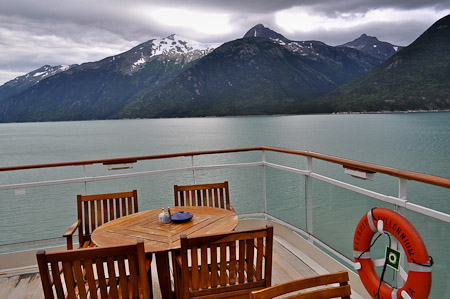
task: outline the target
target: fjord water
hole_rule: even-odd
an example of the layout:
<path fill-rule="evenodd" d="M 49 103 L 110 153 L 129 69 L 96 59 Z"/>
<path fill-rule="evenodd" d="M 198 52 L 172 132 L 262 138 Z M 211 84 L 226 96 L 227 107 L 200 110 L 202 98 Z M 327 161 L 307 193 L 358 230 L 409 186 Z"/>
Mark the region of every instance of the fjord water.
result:
<path fill-rule="evenodd" d="M 310 151 L 408 170 L 450 177 L 450 168 L 446 158 L 450 157 L 450 112 L 435 113 L 375 114 L 324 115 L 202 118 L 127 120 L 29 123 L 14 123 L 0 124 L 0 166 L 31 164 L 155 154 L 264 145 Z"/>
<path fill-rule="evenodd" d="M 450 177 L 450 112 L 429 113 L 318 115 L 239 117 L 170 119 L 113 120 L 68 122 L 20 123 L 0 124 L 0 166 L 18 165 L 109 158 L 244 147 L 264 145 L 309 151 L 402 169 L 446 177 Z M 55 187 L 42 187 L 28 188 L 25 193 L 10 190 L 0 191 L 0 244 L 58 237 L 76 220 L 75 194 L 85 192 L 85 185 L 79 184 L 75 186 L 61 185 L 57 194 L 47 195 Z M 314 219 L 314 233 L 347 256 L 351 257 L 351 240 L 356 224 L 369 208 L 384 206 L 372 199 L 354 198 L 351 192 L 335 187 L 331 187 L 320 181 L 314 181 L 313 209 Z M 272 214 L 305 229 L 303 180 L 298 175 L 282 173 L 278 170 L 267 169 L 268 209 Z M 175 183 L 193 183 L 191 174 L 180 179 L 167 176 L 160 180 L 146 177 L 138 184 L 123 179 L 104 183 L 89 183 L 88 192 L 105 191 L 116 188 L 138 188 L 140 209 L 158 208 L 165 202 L 173 200 L 170 187 Z M 256 182 L 251 178 L 255 176 L 255 170 L 222 171 L 217 178 L 201 171 L 197 172 L 197 183 L 226 179 L 230 181 L 232 195 L 238 188 L 247 200 L 232 198 L 232 204 L 238 213 L 257 212 L 262 210 L 261 198 L 261 174 L 256 171 Z M 448 240 L 450 226 L 413 213 L 408 213 L 407 217 L 415 226 L 436 233 L 422 236 L 431 249 L 430 254 L 436 260 L 447 260 L 445 250 L 450 244 L 440 245 L 442 239 Z M 447 202 L 449 191 L 436 187 L 430 188 L 419 183 L 408 182 L 408 200 L 450 214 L 450 207 Z M 329 171 L 340 179 L 397 197 L 398 182 L 376 174 L 374 182 L 365 182 L 345 176 L 341 166 L 330 170 L 315 161 L 314 170 L 327 175 Z M 0 173 L 0 185 L 64 178 L 69 174 L 42 170 L 24 172 Z M 446 286 L 450 284 L 450 279 L 443 274 L 433 275 L 433 294 L 450 294 Z M 80 168 L 69 168 L 71 177 L 80 177 L 84 174 Z M 440 263 L 433 267 L 445 274 L 450 262 Z M 285 165 L 290 166 L 303 168 L 300 162 L 288 160 Z M 344 243 L 338 233 L 343 230 L 349 231 Z M 235 158 L 224 157 L 221 163 L 235 163 Z M 177 159 L 172 167 L 190 167 L 189 163 L 177 166 Z M 139 162 L 135 167 L 139 172 L 139 165 L 147 162 Z M 287 182 L 297 184 L 293 189 Z"/>

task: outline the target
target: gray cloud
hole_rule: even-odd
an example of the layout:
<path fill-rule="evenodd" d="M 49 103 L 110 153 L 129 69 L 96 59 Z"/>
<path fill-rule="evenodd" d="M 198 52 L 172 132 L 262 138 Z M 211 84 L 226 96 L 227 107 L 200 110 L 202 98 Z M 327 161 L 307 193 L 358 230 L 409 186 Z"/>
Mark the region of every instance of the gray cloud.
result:
<path fill-rule="evenodd" d="M 314 6 L 324 12 L 345 11 L 366 11 L 374 8 L 393 7 L 401 9 L 413 9 L 434 6 L 438 9 L 442 9 L 449 8 L 448 0 L 438 0 L 434 1 L 424 0 L 398 0 L 394 1 L 390 0 L 326 0 L 319 1 L 315 0 L 249 0 L 193 0 L 189 1 L 181 0 L 171 0 L 168 4 L 168 0 L 154 0 L 150 2 L 158 5 L 175 7 L 186 6 L 196 9 L 208 8 L 223 11 L 228 11 L 236 13 L 260 14 L 271 13 L 275 11 L 291 8 L 297 6 Z M 142 0 L 143 1 L 136 0 L 130 2 L 148 3 L 148 1 Z"/>
<path fill-rule="evenodd" d="M 450 1 L 432 0 L 401 0 L 394 3 L 389 0 L 348 0 L 344 1 L 326 0 L 318 2 L 314 0 L 196 0 L 192 1 L 182 0 L 99 0 L 93 1 L 83 0 L 71 1 L 49 0 L 15 0 L 0 2 L 0 80 L 0 84 L 12 79 L 19 74 L 28 72 L 45 64 L 51 65 L 81 63 L 96 60 L 125 51 L 138 44 L 152 38 L 166 36 L 173 33 L 203 42 L 224 42 L 242 37 L 246 31 L 256 24 L 262 23 L 293 40 L 319 40 L 331 45 L 341 44 L 354 39 L 363 33 L 376 36 L 380 39 L 399 45 L 407 45 L 438 19 L 432 17 L 417 19 L 413 17 L 396 21 L 372 21 L 357 26 L 329 28 L 318 28 L 308 31 L 286 29 L 278 23 L 275 16 L 278 11 L 299 9 L 330 18 L 340 17 L 344 14 L 364 14 L 374 9 L 416 10 L 426 8 L 438 12 L 450 9 Z M 224 14 L 228 17 L 229 30 L 214 35 L 192 29 L 187 22 L 178 26 L 163 24 L 154 19 L 151 14 L 160 7 L 178 9 L 193 12 Z"/>

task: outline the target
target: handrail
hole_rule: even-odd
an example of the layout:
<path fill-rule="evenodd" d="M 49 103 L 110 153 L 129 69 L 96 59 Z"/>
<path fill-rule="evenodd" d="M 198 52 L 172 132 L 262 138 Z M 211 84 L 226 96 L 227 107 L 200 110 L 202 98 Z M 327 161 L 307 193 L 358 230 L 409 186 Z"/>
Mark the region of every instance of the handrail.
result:
<path fill-rule="evenodd" d="M 11 171 L 32 169 L 45 168 L 50 168 L 72 166 L 79 166 L 97 164 L 118 164 L 134 162 L 142 160 L 152 160 L 194 156 L 202 155 L 215 154 L 231 153 L 236 152 L 253 151 L 262 150 L 262 147 L 252 147 L 248 148 L 241 148 L 233 149 L 215 150 L 188 152 L 165 154 L 142 156 L 115 158 L 104 159 L 84 160 L 64 162 L 37 164 L 24 165 L 12 166 L 0 167 L 0 172 L 5 171 Z"/>
<path fill-rule="evenodd" d="M 0 167 L 0 172 L 42 168 L 49 168 L 69 166 L 79 166 L 97 164 L 113 164 L 126 163 L 131 161 L 152 160 L 205 155 L 255 151 L 270 151 L 314 158 L 326 161 L 344 166 L 371 172 L 376 172 L 408 180 L 416 181 L 443 187 L 450 188 L 450 178 L 443 177 L 403 170 L 393 168 L 374 164 L 356 161 L 318 153 L 307 151 L 293 150 L 267 146 L 252 147 L 229 149 L 186 152 L 167 154 L 141 156 L 117 158 L 88 160 L 54 163 L 11 166 Z"/>
<path fill-rule="evenodd" d="M 262 146 L 262 150 L 269 150 L 277 152 L 299 155 L 310 157 L 354 168 L 367 171 L 377 172 L 404 179 L 416 181 L 443 187 L 450 188 L 450 178 L 443 177 L 426 174 L 398 169 L 374 164 L 356 161 L 327 155 L 313 152 L 305 151 L 292 150 L 270 147 Z"/>

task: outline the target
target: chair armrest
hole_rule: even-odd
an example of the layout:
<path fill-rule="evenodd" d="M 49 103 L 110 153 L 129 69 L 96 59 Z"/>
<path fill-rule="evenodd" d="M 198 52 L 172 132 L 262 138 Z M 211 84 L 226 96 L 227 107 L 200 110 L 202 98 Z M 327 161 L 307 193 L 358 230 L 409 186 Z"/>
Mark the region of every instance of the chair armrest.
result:
<path fill-rule="evenodd" d="M 72 236 L 79 227 L 81 223 L 81 220 L 77 220 L 77 222 L 76 222 L 69 227 L 63 235 L 63 237 L 65 237 Z"/>
<path fill-rule="evenodd" d="M 80 227 L 81 221 L 82 220 L 77 220 L 77 222 L 76 222 L 69 227 L 63 235 L 63 237 L 66 237 L 67 239 L 67 249 L 69 250 L 73 249 L 73 241 L 72 239 L 73 235 L 78 228 Z"/>

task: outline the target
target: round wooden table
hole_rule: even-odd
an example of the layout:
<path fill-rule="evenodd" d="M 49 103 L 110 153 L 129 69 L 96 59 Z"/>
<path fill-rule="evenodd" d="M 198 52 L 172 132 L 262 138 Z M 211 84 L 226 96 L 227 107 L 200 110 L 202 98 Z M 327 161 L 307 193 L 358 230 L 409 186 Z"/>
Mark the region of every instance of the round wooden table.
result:
<path fill-rule="evenodd" d="M 184 223 L 178 223 L 160 224 L 158 216 L 162 209 L 156 209 L 133 214 L 119 218 L 104 224 L 95 229 L 91 236 L 91 240 L 98 246 L 112 246 L 122 244 L 134 244 L 139 240 L 144 240 L 145 250 L 148 254 L 155 253 L 159 281 L 163 298 L 168 298 L 172 297 L 171 290 L 168 251 L 180 248 L 180 235 L 185 234 L 189 237 L 194 237 L 209 234 L 221 233 L 230 231 L 234 229 L 238 223 L 238 217 L 234 212 L 229 210 L 211 207 L 183 206 L 178 207 L 170 207 L 171 214 L 181 211 L 186 211 L 193 214 L 192 220 Z"/>

